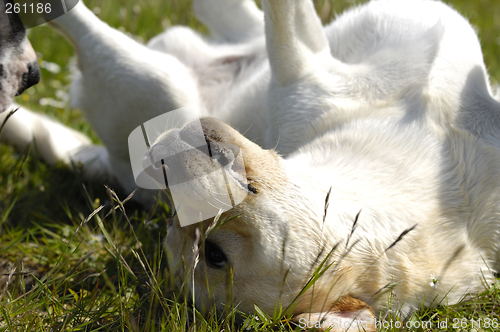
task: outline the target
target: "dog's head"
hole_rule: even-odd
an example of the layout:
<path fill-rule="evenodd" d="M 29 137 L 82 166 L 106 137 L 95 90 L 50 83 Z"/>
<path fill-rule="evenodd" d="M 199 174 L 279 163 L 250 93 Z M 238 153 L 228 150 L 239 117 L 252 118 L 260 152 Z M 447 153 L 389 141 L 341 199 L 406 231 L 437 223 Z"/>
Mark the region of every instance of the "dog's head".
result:
<path fill-rule="evenodd" d="M 21 20 L 12 7 L 13 1 L 11 0 L 0 1 L 0 112 L 4 111 L 10 104 L 13 97 L 20 94 L 25 90 L 38 82 L 40 78 L 40 74 L 35 52 L 26 37 L 26 31 Z"/>
<path fill-rule="evenodd" d="M 185 184 L 181 192 L 189 209 L 195 212 L 207 202 L 217 204 L 215 198 L 221 192 L 231 191 L 233 198 L 243 197 L 240 203 L 216 217 L 183 227 L 176 218 L 169 222 L 166 246 L 170 256 L 170 263 L 177 275 L 194 294 L 197 306 L 203 310 L 215 307 L 222 311 L 226 305 L 237 305 L 242 312 L 253 312 L 255 304 L 271 315 L 279 304 L 285 308 L 292 303 L 322 261 L 329 257 L 329 263 L 335 262 L 335 255 L 328 256 L 330 245 L 321 234 L 322 202 L 312 202 L 304 187 L 307 182 L 297 170 L 272 150 L 264 150 L 221 121 L 207 118 L 200 120 L 206 145 L 201 148 L 199 142 L 193 142 L 193 133 L 200 122 L 194 121 L 179 129 L 174 129 L 160 135 L 144 158 L 168 172 L 179 172 L 176 185 Z M 344 286 L 337 276 L 342 273 L 327 273 L 332 276 L 318 281 L 313 295 L 312 288 L 302 294 L 290 312 L 304 319 L 303 313 L 336 312 L 342 311 L 345 319 L 348 311 L 356 312 L 360 310 L 360 301 L 343 301 L 344 305 L 340 310 L 337 301 L 346 295 Z M 215 169 L 224 171 L 209 178 L 202 176 Z M 194 288 L 188 276 L 194 269 Z M 332 291 L 332 282 L 340 286 Z M 357 303 L 350 307 L 345 303 Z M 177 158 L 164 158 L 173 155 Z"/>

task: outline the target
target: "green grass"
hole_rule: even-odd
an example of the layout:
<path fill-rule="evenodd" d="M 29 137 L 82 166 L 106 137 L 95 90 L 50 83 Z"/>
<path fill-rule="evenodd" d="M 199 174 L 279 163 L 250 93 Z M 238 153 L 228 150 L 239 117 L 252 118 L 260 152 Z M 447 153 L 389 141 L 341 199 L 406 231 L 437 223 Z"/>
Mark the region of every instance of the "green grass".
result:
<path fill-rule="evenodd" d="M 125 203 L 126 212 L 111 191 L 99 184 L 85 183 L 79 175 L 70 173 L 62 167 L 45 165 L 33 152 L 15 151 L 12 147 L 0 144 L 0 331 L 202 331 L 239 330 L 234 324 L 234 314 L 218 321 L 214 315 L 203 317 L 189 306 L 185 297 L 172 292 L 172 279 L 167 270 L 165 255 L 162 249 L 167 213 L 164 205 L 157 206 L 150 211 L 144 211 L 130 202 Z M 17 98 L 18 102 L 32 109 L 55 117 L 65 124 L 83 132 L 97 142 L 98 138 L 78 110 L 65 107 L 69 82 L 69 63 L 74 51 L 67 42 L 47 26 L 40 26 L 29 30 L 29 36 L 42 64 L 42 82 Z M 111 25 L 132 33 L 145 42 L 169 25 L 188 25 L 202 32 L 206 29 L 193 17 L 189 2 L 184 0 L 146 0 L 131 2 L 121 0 L 85 1 L 89 7 L 100 11 L 100 17 Z M 487 332 L 484 319 L 495 319 L 500 322 L 500 290 L 498 285 L 472 300 L 451 306 L 441 306 L 435 309 L 423 309 L 412 316 L 411 322 L 430 321 L 434 327 L 419 330 L 437 330 L 438 322 L 448 321 L 448 330 L 453 330 L 453 323 L 463 330 L 473 330 L 473 322 L 482 319 L 480 327 Z M 457 0 L 451 4 L 468 18 L 477 29 L 482 42 L 486 63 L 493 82 L 500 82 L 500 66 L 497 60 L 500 54 L 500 4 L 494 0 L 469 1 Z M 256 317 L 250 317 L 246 326 L 254 330 L 286 330 L 288 324 L 277 315 L 270 318 L 259 312 Z M 317 8 L 325 22 L 354 1 L 316 1 Z M 396 325 L 398 318 L 389 311 L 385 319 Z M 50 70 L 50 63 L 58 64 L 60 71 Z"/>

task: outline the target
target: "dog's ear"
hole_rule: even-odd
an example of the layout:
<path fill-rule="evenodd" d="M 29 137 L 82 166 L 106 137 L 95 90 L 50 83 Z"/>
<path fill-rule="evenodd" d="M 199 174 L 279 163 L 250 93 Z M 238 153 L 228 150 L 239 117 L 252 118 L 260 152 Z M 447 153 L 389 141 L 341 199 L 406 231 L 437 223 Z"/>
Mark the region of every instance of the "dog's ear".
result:
<path fill-rule="evenodd" d="M 374 314 L 370 306 L 358 299 L 353 298 L 349 296 L 345 296 L 336 302 L 334 306 L 329 310 L 324 312 L 304 313 L 295 315 L 292 320 L 302 329 L 306 329 L 313 328 L 317 331 L 346 331 L 353 332 L 355 331 L 376 332 L 376 322 Z"/>

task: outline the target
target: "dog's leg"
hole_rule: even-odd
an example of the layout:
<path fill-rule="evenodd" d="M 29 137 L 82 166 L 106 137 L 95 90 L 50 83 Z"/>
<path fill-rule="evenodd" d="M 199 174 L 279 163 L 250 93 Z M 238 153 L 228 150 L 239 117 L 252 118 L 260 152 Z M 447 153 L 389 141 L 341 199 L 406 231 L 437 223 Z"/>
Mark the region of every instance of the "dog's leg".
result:
<path fill-rule="evenodd" d="M 500 104 L 491 94 L 488 82 L 488 77 L 485 69 L 478 65 L 468 73 L 463 89 L 460 94 L 458 113 L 455 119 L 458 125 L 489 143 L 500 149 Z"/>
<path fill-rule="evenodd" d="M 245 42 L 254 38 L 263 36 L 264 32 L 264 27 L 263 14 L 258 8 L 253 0 L 195 0 L 193 3 L 193 10 L 198 19 L 208 26 L 213 35 L 220 37 L 229 42 L 234 42 L 238 43 Z"/>
<path fill-rule="evenodd" d="M 105 145 L 113 174 L 127 194 L 137 188 L 131 169 L 128 147 L 128 136 L 136 127 L 157 116 L 188 105 L 198 110 L 199 106 L 197 84 L 190 69 L 172 55 L 152 50 L 138 43 L 100 20 L 80 1 L 70 12 L 50 22 L 59 31 L 74 45 L 77 53 L 79 71 L 76 72 L 71 89 L 72 106 L 76 106 L 85 112 L 86 117 Z M 195 113 L 181 113 L 170 123 L 165 124 L 165 131 L 170 126 L 176 126 L 193 119 Z"/>
<path fill-rule="evenodd" d="M 90 179 L 99 180 L 109 180 L 110 168 L 107 150 L 101 146 L 93 145 L 88 137 L 43 115 L 32 112 L 17 105 L 12 105 L 12 109 L 19 109 L 8 118 L 0 133 L 0 141 L 11 144 L 20 150 L 24 149 L 30 144 L 35 143 L 35 146 L 42 159 L 52 165 L 60 161 L 70 168 L 83 166 L 84 176 Z M 0 127 L 9 114 L 8 111 L 0 114 Z"/>
<path fill-rule="evenodd" d="M 427 117 L 437 122 L 441 126 L 445 127 L 450 124 L 461 129 L 469 132 L 500 148 L 500 103 L 493 98 L 479 40 L 469 22 L 456 12 L 441 3 L 435 2 L 429 2 L 424 4 L 440 16 L 439 21 L 433 29 L 435 31 L 437 48 L 433 57 L 427 85 L 425 89 L 425 99 L 428 104 L 426 113 Z"/>
<path fill-rule="evenodd" d="M 265 137 L 265 146 L 270 148 L 275 146 L 281 154 L 286 155 L 317 136 L 322 129 L 318 130 L 312 127 L 317 123 L 331 125 L 337 121 L 335 112 L 338 93 L 348 88 L 344 78 L 347 66 L 331 56 L 328 41 L 319 18 L 316 14 L 311 1 L 307 0 L 268 0 L 262 2 L 265 15 L 265 25 L 266 43 L 271 70 L 271 81 L 267 98 L 268 124 Z M 334 116 L 327 121 L 319 120 L 325 113 L 326 109 Z"/>
<path fill-rule="evenodd" d="M 85 112 L 87 118 L 108 149 L 111 157 L 128 163 L 127 139 L 131 131 L 144 122 L 156 116 L 187 105 L 197 106 L 198 96 L 196 84 L 189 69 L 173 56 L 148 49 L 100 20 L 80 1 L 70 12 L 50 22 L 58 30 L 69 39 L 76 49 L 80 72 L 73 83 L 71 94 L 73 104 Z"/>
<path fill-rule="evenodd" d="M 263 4 L 265 16 L 265 25 L 266 41 L 270 64 L 272 71 L 272 76 L 278 85 L 284 86 L 297 80 L 316 68 L 320 57 L 331 59 L 329 45 L 320 20 L 316 13 L 311 1 L 307 0 L 265 0 Z"/>

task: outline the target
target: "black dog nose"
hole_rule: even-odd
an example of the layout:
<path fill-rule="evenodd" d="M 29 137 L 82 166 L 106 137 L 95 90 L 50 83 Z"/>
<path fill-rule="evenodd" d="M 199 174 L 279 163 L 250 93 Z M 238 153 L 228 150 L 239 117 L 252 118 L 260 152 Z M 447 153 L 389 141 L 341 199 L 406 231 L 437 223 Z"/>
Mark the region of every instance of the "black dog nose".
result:
<path fill-rule="evenodd" d="M 16 95 L 17 96 L 21 94 L 27 89 L 32 86 L 36 84 L 40 81 L 40 72 L 38 64 L 35 60 L 34 62 L 28 64 L 28 72 L 23 74 L 22 79 L 21 87 L 18 91 Z"/>

